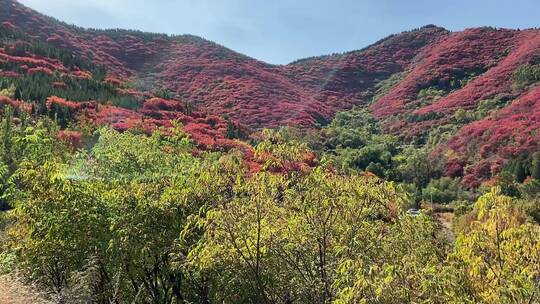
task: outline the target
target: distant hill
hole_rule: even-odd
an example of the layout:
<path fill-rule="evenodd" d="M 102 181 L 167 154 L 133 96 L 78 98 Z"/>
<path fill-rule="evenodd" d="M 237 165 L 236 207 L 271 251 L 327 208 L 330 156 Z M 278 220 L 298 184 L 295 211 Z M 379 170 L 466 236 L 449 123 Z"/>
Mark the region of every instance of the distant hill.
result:
<path fill-rule="evenodd" d="M 0 0 L 0 19 L 2 34 L 0 42 L 0 80 L 5 84 L 16 84 L 17 96 L 8 102 L 24 101 L 46 111 L 48 97 L 55 96 L 74 102 L 87 102 L 82 106 L 55 99 L 51 103 L 70 108 L 74 113 L 65 119 L 84 116 L 100 123 L 108 123 L 119 129 L 138 127 L 150 129 L 169 125 L 170 119 L 179 119 L 197 140 L 207 146 L 233 145 L 231 139 L 241 137 L 253 130 L 291 125 L 312 128 L 324 126 L 339 112 L 356 107 L 367 107 L 383 124 L 386 132 L 396 135 L 406 144 L 420 145 L 433 142 L 435 155 L 445 158 L 447 176 L 464 176 L 469 185 L 476 186 L 510 160 L 523 154 L 538 151 L 540 143 L 540 29 L 516 30 L 488 28 L 475 28 L 453 33 L 432 25 L 390 36 L 361 50 L 299 60 L 287 65 L 271 65 L 243 55 L 202 38 L 187 35 L 173 36 L 125 30 L 92 30 L 69 25 L 43 15 L 12 0 Z M 40 88 L 30 92 L 23 85 L 29 82 L 36 83 L 36 76 L 48 89 Z"/>

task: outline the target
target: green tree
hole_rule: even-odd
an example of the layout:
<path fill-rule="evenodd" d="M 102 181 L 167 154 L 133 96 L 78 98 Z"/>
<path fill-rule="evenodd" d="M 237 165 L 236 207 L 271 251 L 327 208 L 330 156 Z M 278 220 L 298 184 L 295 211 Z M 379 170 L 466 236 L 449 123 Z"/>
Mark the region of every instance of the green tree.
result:
<path fill-rule="evenodd" d="M 531 171 L 531 177 L 537 180 L 540 180 L 540 154 L 539 152 L 532 154 Z"/>
<path fill-rule="evenodd" d="M 422 199 L 427 202 L 430 202 L 442 204 L 446 204 L 459 199 L 466 199 L 467 197 L 465 192 L 462 188 L 459 180 L 446 177 L 441 177 L 443 178 L 431 180 L 427 186 L 427 187 L 422 190 Z"/>
<path fill-rule="evenodd" d="M 527 215 L 517 207 L 515 201 L 509 197 L 500 195 L 500 190 L 494 189 L 477 201 L 470 217 L 471 221 L 458 236 L 455 248 L 449 259 L 458 270 L 467 277 L 467 284 L 476 301 L 482 303 L 532 303 L 540 301 L 540 287 L 538 278 L 540 277 L 540 226 L 531 222 Z"/>
<path fill-rule="evenodd" d="M 288 303 L 292 302 L 307 303 L 328 303 L 335 300 L 343 286 L 336 283 L 341 279 L 338 271 L 346 261 L 359 258 L 366 263 L 373 263 L 377 256 L 380 240 L 387 236 L 387 225 L 398 217 L 407 200 L 396 191 L 391 184 L 382 183 L 379 179 L 356 176 L 338 177 L 322 169 L 318 169 L 306 175 L 289 180 L 280 175 L 261 173 L 245 181 L 239 180 L 234 189 L 233 199 L 209 212 L 203 241 L 193 260 L 206 272 L 213 273 L 216 301 L 224 303 Z"/>
<path fill-rule="evenodd" d="M 21 266 L 31 271 L 30 275 L 60 294 L 77 294 L 72 290 L 78 286 L 77 275 L 94 265 L 98 275 L 87 285 L 92 300 L 101 303 L 117 302 L 170 303 L 207 297 L 195 286 L 204 285 L 204 280 L 194 279 L 195 274 L 186 268 L 185 260 L 191 250 L 197 243 L 201 233 L 196 224 L 205 211 L 220 197 L 230 179 L 221 175 L 227 166 L 218 163 L 218 154 L 198 159 L 192 155 L 189 141 L 180 133 L 164 136 L 157 134 L 150 136 L 120 133 L 104 128 L 99 139 L 91 153 L 82 153 L 72 160 L 52 159 L 36 166 L 35 162 L 19 167 L 16 173 L 17 185 L 13 195 L 16 208 L 11 218 L 14 223 L 9 229 L 10 240 L 8 248 L 17 254 Z"/>
<path fill-rule="evenodd" d="M 75 182 L 64 179 L 59 173 L 61 165 L 53 162 L 49 162 L 37 168 L 18 171 L 19 186 L 14 212 L 12 216 L 16 223 L 9 231 L 9 244 L 18 254 L 24 268 L 32 270 L 31 276 L 38 281 L 50 287 L 56 292 L 60 292 L 69 285 L 70 274 L 84 267 L 90 257 L 95 256 L 104 259 L 107 245 L 106 236 L 108 224 L 105 219 L 106 214 L 103 202 L 99 196 L 100 189 L 88 183 Z"/>

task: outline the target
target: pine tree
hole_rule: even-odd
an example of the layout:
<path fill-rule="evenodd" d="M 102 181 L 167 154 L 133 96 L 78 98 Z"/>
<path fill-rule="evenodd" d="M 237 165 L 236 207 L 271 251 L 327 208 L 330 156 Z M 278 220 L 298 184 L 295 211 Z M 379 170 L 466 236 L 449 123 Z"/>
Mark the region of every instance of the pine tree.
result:
<path fill-rule="evenodd" d="M 531 177 L 535 179 L 540 180 L 540 152 L 538 152 L 533 154 L 532 160 L 531 173 Z"/>
<path fill-rule="evenodd" d="M 521 183 L 522 182 L 525 180 L 526 176 L 526 170 L 524 165 L 522 161 L 517 161 L 515 164 L 515 166 L 513 172 L 515 176 L 517 181 Z"/>
<path fill-rule="evenodd" d="M 14 97 L 16 100 L 20 100 L 24 99 L 22 97 L 21 91 L 19 86 L 17 86 L 15 90 Z"/>
<path fill-rule="evenodd" d="M 229 139 L 233 139 L 238 138 L 238 132 L 235 127 L 233 123 L 230 119 L 227 119 L 227 138 Z"/>

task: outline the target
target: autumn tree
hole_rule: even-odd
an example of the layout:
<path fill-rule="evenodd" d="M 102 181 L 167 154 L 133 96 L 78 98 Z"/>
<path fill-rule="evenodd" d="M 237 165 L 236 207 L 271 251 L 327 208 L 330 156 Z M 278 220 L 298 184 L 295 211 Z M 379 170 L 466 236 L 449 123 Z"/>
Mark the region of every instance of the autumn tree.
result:
<path fill-rule="evenodd" d="M 459 271 L 467 276 L 467 284 L 476 301 L 484 303 L 534 303 L 540 301 L 540 226 L 532 221 L 527 214 L 522 211 L 510 197 L 501 195 L 499 191 L 495 189 L 477 201 L 470 217 L 470 222 L 463 229 L 457 239 L 455 248 L 449 259 Z"/>

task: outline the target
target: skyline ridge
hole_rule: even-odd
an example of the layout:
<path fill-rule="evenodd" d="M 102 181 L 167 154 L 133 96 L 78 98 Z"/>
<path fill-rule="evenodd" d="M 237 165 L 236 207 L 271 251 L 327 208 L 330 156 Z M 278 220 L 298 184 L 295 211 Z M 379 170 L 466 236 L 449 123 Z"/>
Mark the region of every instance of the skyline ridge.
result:
<path fill-rule="evenodd" d="M 38 1 L 34 0 L 21 0 L 20 2 L 43 13 L 72 24 L 88 28 L 114 28 L 133 29 L 148 32 L 171 34 L 189 34 L 205 38 L 243 54 L 271 64 L 286 64 L 300 59 L 361 49 L 386 36 L 430 24 L 435 24 L 454 32 L 484 26 L 513 29 L 533 28 L 537 26 L 536 17 L 530 12 L 537 11 L 537 3 L 526 0 L 517 0 L 510 6 L 499 3 L 458 1 L 451 4 L 435 4 L 420 0 L 410 1 L 405 4 L 390 0 L 383 3 L 368 0 L 360 3 L 344 0 L 333 6 L 322 1 L 298 1 L 294 3 L 235 0 L 224 3 L 210 0 L 200 1 L 172 1 L 160 0 L 149 6 L 146 2 L 138 0 L 127 2 L 123 0 L 113 1 L 92 0 L 81 3 L 63 0 Z M 402 10 L 410 13 L 401 15 Z"/>

